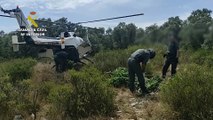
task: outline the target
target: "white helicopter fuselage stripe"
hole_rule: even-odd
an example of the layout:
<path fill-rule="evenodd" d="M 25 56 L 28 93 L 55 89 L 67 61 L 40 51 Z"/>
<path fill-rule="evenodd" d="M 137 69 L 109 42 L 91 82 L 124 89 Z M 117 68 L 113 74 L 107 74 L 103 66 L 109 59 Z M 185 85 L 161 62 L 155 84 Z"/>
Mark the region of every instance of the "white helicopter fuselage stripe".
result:
<path fill-rule="evenodd" d="M 64 44 L 70 46 L 68 45 L 72 46 L 75 46 L 76 48 L 83 43 L 84 43 L 83 39 L 79 37 L 66 37 L 68 38 L 64 38 Z M 40 38 L 36 37 L 38 38 L 33 38 L 36 44 L 43 44 L 44 43 L 49 44 L 47 43 L 51 44 L 55 44 L 53 43 L 57 44 L 61 44 L 61 40 L 59 39 L 60 40 L 56 39 L 50 39 Z"/>

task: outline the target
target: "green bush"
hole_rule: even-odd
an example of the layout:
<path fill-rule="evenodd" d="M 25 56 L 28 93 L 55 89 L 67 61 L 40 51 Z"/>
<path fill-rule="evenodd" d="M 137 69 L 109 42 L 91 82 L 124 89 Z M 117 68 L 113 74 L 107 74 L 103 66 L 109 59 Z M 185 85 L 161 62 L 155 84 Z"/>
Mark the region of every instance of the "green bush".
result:
<path fill-rule="evenodd" d="M 147 78 L 145 82 L 146 86 L 149 91 L 153 91 L 157 90 L 159 86 L 162 81 L 163 80 L 159 77 L 161 76 L 153 76 L 153 77 L 149 79 Z"/>
<path fill-rule="evenodd" d="M 3 118 L 9 119 L 11 117 L 9 116 L 11 104 L 14 104 L 9 102 L 10 100 L 11 102 L 11 92 L 13 91 L 12 84 L 9 83 L 9 77 L 7 76 L 3 77 L 0 77 L 0 108 L 1 110 L 0 115 L 0 119 L 4 119 Z"/>
<path fill-rule="evenodd" d="M 114 71 L 113 70 L 112 75 L 110 79 L 109 78 L 110 84 L 111 84 L 116 87 L 128 87 L 128 82 L 129 78 L 128 76 L 128 72 L 127 68 L 120 67 L 118 68 Z M 149 91 L 153 91 L 157 90 L 159 86 L 162 81 L 162 79 L 158 76 L 151 76 L 149 75 L 151 74 L 147 74 L 150 76 L 147 77 L 145 77 L 145 82 L 146 86 Z M 136 81 L 137 87 L 138 85 L 139 84 L 137 80 Z"/>
<path fill-rule="evenodd" d="M 54 109 L 58 114 L 62 114 L 61 119 L 65 119 L 76 118 L 74 119 L 96 115 L 107 115 L 112 114 L 115 108 L 114 103 L 114 94 L 107 82 L 105 76 L 103 76 L 101 72 L 94 68 L 84 68 L 80 71 L 71 70 L 69 71 L 70 77 L 66 86 L 60 86 L 60 88 L 56 88 L 52 90 L 49 97 Z"/>
<path fill-rule="evenodd" d="M 195 63 L 199 65 L 206 65 L 210 67 L 212 67 L 213 65 L 213 54 L 211 50 L 197 50 L 197 51 L 193 53 L 194 54 L 190 57 L 191 59 L 190 60 Z"/>
<path fill-rule="evenodd" d="M 131 53 L 130 53 L 126 50 L 115 50 L 111 51 L 105 51 L 99 52 L 99 53 L 95 55 L 94 59 L 95 63 L 95 67 L 104 72 L 112 71 L 119 67 L 127 67 L 127 60 Z"/>
<path fill-rule="evenodd" d="M 213 101 L 212 103 L 213 97 L 213 75 L 212 70 L 204 66 L 190 65 L 188 65 L 183 68 L 183 70 L 179 70 L 179 73 L 173 78 L 169 80 L 162 85 L 160 94 L 162 102 L 169 105 L 171 109 L 175 111 L 180 113 L 180 116 L 184 119 L 191 120 L 191 119 L 195 120 L 199 120 L 203 119 L 208 120 L 213 119 Z"/>
<path fill-rule="evenodd" d="M 123 87 L 121 86 L 127 87 L 128 85 L 128 78 L 129 80 L 128 75 L 128 70 L 127 69 L 123 67 L 121 67 L 117 68 L 114 72 L 113 70 L 110 80 L 109 78 L 110 84 L 111 84 L 116 87 Z"/>
<path fill-rule="evenodd" d="M 49 101 L 53 104 L 53 106 L 50 110 L 51 114 L 50 115 L 50 119 L 56 119 L 54 120 L 61 119 L 67 118 L 67 115 L 68 117 L 70 113 L 69 112 L 70 106 L 71 108 L 69 101 L 70 103 L 71 99 L 75 99 L 76 98 L 71 98 L 72 94 L 72 88 L 70 84 L 66 84 L 68 85 L 58 85 L 54 87 L 50 90 L 50 92 L 48 96 Z"/>
<path fill-rule="evenodd" d="M 31 88 L 30 90 L 29 80 L 20 81 L 15 85 L 13 85 L 10 81 L 8 76 L 4 77 L 0 77 L 0 109 L 1 107 L 0 119 L 12 119 L 16 114 L 27 115 L 35 109 L 37 110 L 39 109 L 36 103 L 35 105 L 30 97 L 30 93 L 32 90 Z"/>
<path fill-rule="evenodd" d="M 11 81 L 14 83 L 16 83 L 18 81 L 25 79 L 29 79 L 31 76 L 33 66 L 36 64 L 36 60 L 35 60 L 31 58 L 27 58 L 23 59 L 16 59 L 2 63 L 1 62 L 0 69 L 0 76 L 8 75 L 9 76 Z"/>

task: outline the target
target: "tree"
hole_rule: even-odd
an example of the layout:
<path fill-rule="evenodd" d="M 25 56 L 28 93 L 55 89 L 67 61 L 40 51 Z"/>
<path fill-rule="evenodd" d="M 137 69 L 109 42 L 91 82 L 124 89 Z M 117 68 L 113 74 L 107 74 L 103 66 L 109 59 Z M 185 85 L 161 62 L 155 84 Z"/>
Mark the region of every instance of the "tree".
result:
<path fill-rule="evenodd" d="M 104 36 L 104 40 L 102 42 L 104 49 L 113 49 L 113 40 L 112 36 L 113 30 L 110 28 L 109 27 L 106 31 L 106 34 Z"/>
<path fill-rule="evenodd" d="M 136 43 L 144 41 L 143 40 L 143 36 L 144 38 L 145 33 L 144 29 L 140 28 L 139 27 L 136 31 L 136 40 L 135 41 Z"/>
<path fill-rule="evenodd" d="M 128 24 L 126 27 L 127 31 L 128 43 L 129 44 L 131 44 L 135 42 L 136 38 L 136 31 L 137 27 L 132 23 Z"/>
<path fill-rule="evenodd" d="M 5 34 L 4 36 L 0 37 L 0 59 L 5 58 L 3 59 L 7 58 L 10 58 L 14 56 L 14 54 L 12 50 L 11 38 L 11 34 Z"/>
<path fill-rule="evenodd" d="M 212 24 L 209 28 L 209 32 L 206 34 L 204 36 L 205 40 L 204 38 L 204 44 L 203 42 L 202 48 L 207 49 L 211 49 L 212 51 L 213 47 L 213 22 Z"/>
<path fill-rule="evenodd" d="M 0 37 L 3 37 L 4 33 L 5 34 L 3 30 L 1 31 L 0 32 Z"/>
<path fill-rule="evenodd" d="M 167 22 L 166 22 L 159 28 L 161 29 L 160 32 L 160 41 L 166 43 L 168 43 L 168 35 L 172 33 L 176 38 L 177 39 L 179 39 L 179 34 L 182 28 L 183 22 L 178 16 L 174 17 L 170 17 Z"/>
<path fill-rule="evenodd" d="M 148 43 L 148 44 L 152 43 L 159 42 L 159 35 L 160 31 L 159 33 L 159 27 L 155 24 L 153 25 L 152 25 L 148 27 L 146 27 L 145 32 L 144 38 L 143 41 L 144 43 Z"/>
<path fill-rule="evenodd" d="M 212 19 L 211 16 L 212 11 L 205 8 L 201 10 L 199 9 L 197 10 L 192 12 L 190 16 L 189 16 L 187 20 L 188 20 L 189 24 L 192 23 L 193 24 L 197 23 L 204 24 L 202 23 L 210 24 Z"/>
<path fill-rule="evenodd" d="M 68 24 L 67 18 L 63 18 L 65 17 L 61 18 L 58 20 L 54 21 L 54 25 L 52 29 L 55 30 L 54 34 L 52 35 L 56 36 L 59 36 L 61 32 L 63 32 L 68 31 L 67 22 Z"/>
<path fill-rule="evenodd" d="M 127 25 L 123 22 L 122 22 L 118 24 L 119 25 L 114 28 L 112 36 L 113 36 L 113 42 L 114 48 L 127 48 L 128 46 L 129 45 L 134 43 L 136 35 L 136 26 L 133 24 L 129 24 Z"/>
<path fill-rule="evenodd" d="M 209 29 L 209 25 L 210 25 L 212 20 L 211 13 L 212 11 L 207 9 L 203 9 L 201 10 L 197 10 L 192 12 L 192 13 L 188 18 L 186 22 L 186 23 L 181 31 L 180 36 L 184 41 L 182 41 L 183 45 L 190 47 L 194 49 L 198 49 L 201 48 L 201 47 L 204 42 L 204 34 L 208 33 Z"/>

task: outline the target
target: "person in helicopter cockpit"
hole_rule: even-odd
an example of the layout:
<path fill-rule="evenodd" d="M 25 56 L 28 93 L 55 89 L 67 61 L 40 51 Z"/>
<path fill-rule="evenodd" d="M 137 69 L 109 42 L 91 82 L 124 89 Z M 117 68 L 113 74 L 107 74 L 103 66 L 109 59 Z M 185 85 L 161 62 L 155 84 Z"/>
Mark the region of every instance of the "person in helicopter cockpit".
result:
<path fill-rule="evenodd" d="M 64 36 L 65 38 L 70 37 L 70 34 L 68 32 L 64 32 Z"/>

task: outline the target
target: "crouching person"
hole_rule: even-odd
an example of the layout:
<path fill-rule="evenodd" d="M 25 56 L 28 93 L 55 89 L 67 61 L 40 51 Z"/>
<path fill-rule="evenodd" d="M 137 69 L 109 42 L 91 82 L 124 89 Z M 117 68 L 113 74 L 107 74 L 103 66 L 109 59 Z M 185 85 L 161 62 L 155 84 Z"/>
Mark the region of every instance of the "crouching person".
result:
<path fill-rule="evenodd" d="M 129 88 L 132 93 L 135 94 L 135 74 L 137 75 L 140 87 L 142 91 L 142 95 L 148 94 L 148 91 L 145 85 L 145 79 L 143 73 L 145 72 L 145 68 L 147 63 L 149 60 L 149 59 L 153 59 L 154 58 L 156 54 L 154 50 L 152 49 L 147 49 L 149 50 L 143 49 L 138 49 L 138 50 L 131 54 L 130 58 L 128 60 L 128 65 L 129 81 Z"/>

